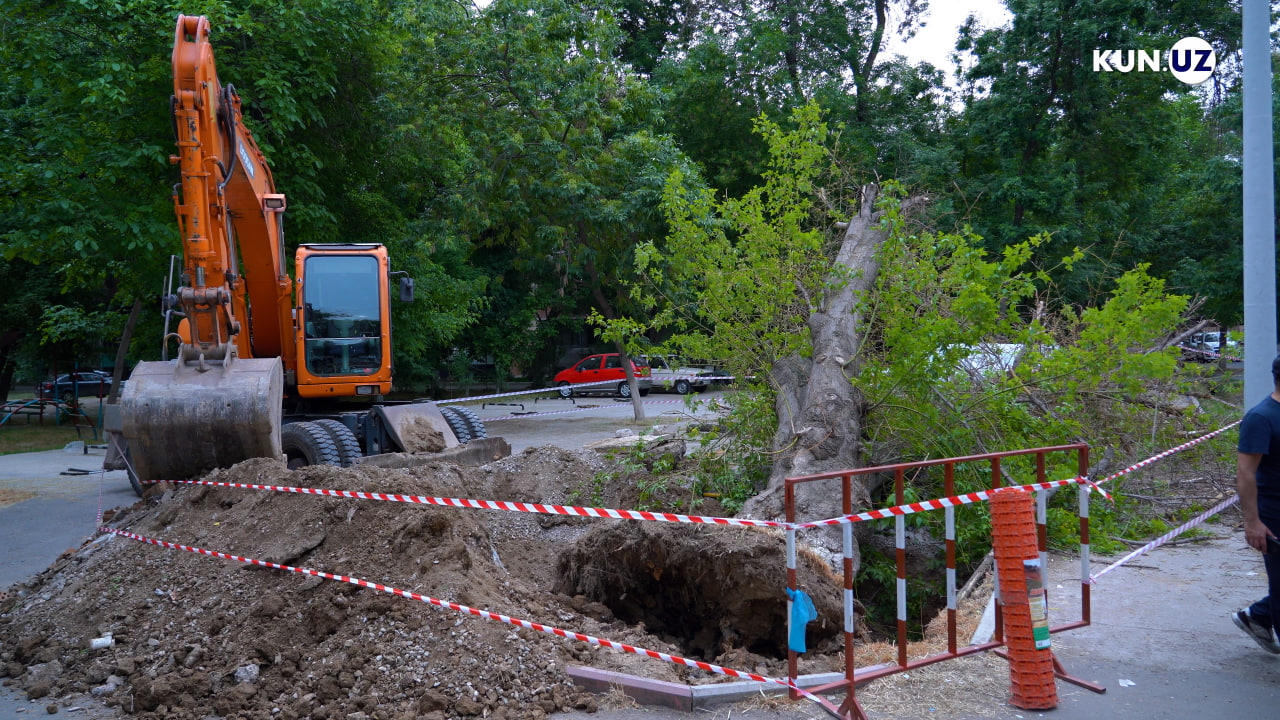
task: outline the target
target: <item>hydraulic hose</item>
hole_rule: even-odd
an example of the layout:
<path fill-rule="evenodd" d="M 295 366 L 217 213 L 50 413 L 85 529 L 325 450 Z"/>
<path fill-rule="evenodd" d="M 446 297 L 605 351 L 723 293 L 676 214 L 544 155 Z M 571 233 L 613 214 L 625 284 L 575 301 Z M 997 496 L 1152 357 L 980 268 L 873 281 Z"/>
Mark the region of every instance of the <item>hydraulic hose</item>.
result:
<path fill-rule="evenodd" d="M 231 156 L 230 163 L 223 176 L 223 180 L 218 185 L 219 192 L 223 191 L 238 163 L 238 136 L 236 130 L 234 111 L 234 106 L 231 99 L 235 94 L 233 85 L 228 84 L 223 87 L 221 100 L 223 112 L 225 116 L 224 120 L 230 140 L 231 150 Z"/>

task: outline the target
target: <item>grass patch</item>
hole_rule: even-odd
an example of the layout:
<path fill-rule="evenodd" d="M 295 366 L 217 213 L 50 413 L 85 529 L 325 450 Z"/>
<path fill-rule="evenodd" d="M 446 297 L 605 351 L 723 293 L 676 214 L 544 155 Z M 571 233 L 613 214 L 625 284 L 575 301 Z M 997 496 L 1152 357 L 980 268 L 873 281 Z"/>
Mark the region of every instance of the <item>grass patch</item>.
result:
<path fill-rule="evenodd" d="M 27 425 L 23 419 L 15 418 L 0 426 L 0 455 L 59 449 L 76 440 L 83 440 L 94 443 L 92 431 L 82 426 L 77 434 L 77 428 L 66 422 L 59 426 L 47 419 L 43 425 L 33 423 Z"/>

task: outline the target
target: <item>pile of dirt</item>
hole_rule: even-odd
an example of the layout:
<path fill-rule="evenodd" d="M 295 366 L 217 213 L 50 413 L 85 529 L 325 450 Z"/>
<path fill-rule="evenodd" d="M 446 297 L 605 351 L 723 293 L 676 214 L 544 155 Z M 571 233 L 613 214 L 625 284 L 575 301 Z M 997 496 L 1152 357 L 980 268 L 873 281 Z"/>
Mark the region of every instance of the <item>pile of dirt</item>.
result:
<path fill-rule="evenodd" d="M 342 583 L 158 547 L 105 534 L 58 561 L 0 604 L 0 674 L 34 698 L 87 692 L 140 717 L 193 719 L 210 717 L 353 718 L 537 717 L 568 708 L 594 710 L 596 698 L 574 688 L 564 669 L 574 663 L 672 681 L 711 682 L 722 678 Z M 668 653 L 693 654 L 733 667 L 783 676 L 786 662 L 780 658 L 785 572 L 782 536 L 774 533 L 404 504 L 229 488 L 156 486 L 143 501 L 111 519 L 112 526 L 150 538 L 364 579 L 452 602 Z M 438 462 L 407 469 L 311 467 L 290 471 L 275 461 L 253 460 L 208 475 L 211 481 L 578 505 L 585 492 L 615 507 L 633 488 L 599 486 L 603 463 L 597 454 L 541 447 L 476 468 Z M 828 647 L 842 623 L 837 582 L 807 559 L 801 577 L 822 615 L 810 628 L 810 642 Z M 839 657 L 810 653 L 801 666 L 804 673 L 836 669 Z M 109 635 L 115 645 L 92 650 L 90 640 Z M 677 633 L 680 624 L 706 632 Z"/>

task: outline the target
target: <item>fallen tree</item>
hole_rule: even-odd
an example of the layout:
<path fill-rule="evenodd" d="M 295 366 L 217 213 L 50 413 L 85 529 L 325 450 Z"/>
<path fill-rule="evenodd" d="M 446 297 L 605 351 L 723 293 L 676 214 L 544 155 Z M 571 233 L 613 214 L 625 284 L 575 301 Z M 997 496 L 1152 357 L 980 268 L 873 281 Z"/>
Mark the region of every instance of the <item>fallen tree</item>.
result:
<path fill-rule="evenodd" d="M 719 429 L 704 437 L 699 486 L 743 502 L 750 515 L 776 517 L 783 513 L 780 490 L 786 477 L 896 462 L 1059 444 L 1083 439 L 1097 447 L 1131 449 L 1134 435 L 1156 442 L 1185 431 L 1190 419 L 1137 433 L 1150 425 L 1150 396 L 1173 392 L 1177 350 L 1167 346 L 1188 305 L 1139 267 L 1114 279 L 1108 292 L 1084 308 L 1059 303 L 1053 281 L 1083 255 L 1079 250 L 1055 268 L 1035 268 L 1030 260 L 1047 239 L 1040 235 L 991 255 L 970 232 L 936 233 L 907 214 L 923 204 L 892 181 L 859 189 L 856 215 L 832 234 L 832 218 L 818 211 L 826 133 L 814 106 L 798 109 L 790 132 L 763 120 L 757 125 L 771 147 L 771 163 L 760 186 L 741 197 L 717 201 L 712 193 L 673 175 L 663 199 L 670 231 L 665 241 L 637 249 L 638 267 L 653 314 L 652 327 L 674 333 L 669 344 L 691 356 L 715 361 L 741 378 L 752 378 Z M 811 519 L 839 514 L 839 493 L 831 483 L 800 493 L 800 516 Z M 940 479 L 923 474 L 911 478 L 908 495 L 921 498 L 941 495 Z M 884 504 L 873 476 L 855 486 L 855 507 Z M 968 528 L 975 560 L 986 552 L 984 515 Z M 993 346 L 1009 353 L 1006 364 L 977 366 L 971 356 Z M 962 492 L 987 485 L 990 476 L 968 470 L 956 477 Z M 1074 457 L 1051 460 L 1049 473 L 1074 473 Z M 1030 471 L 1009 462 L 1010 481 Z"/>
<path fill-rule="evenodd" d="M 867 336 L 866 301 L 879 276 L 880 249 L 890 230 L 881 223 L 882 214 L 875 209 L 880 187 L 869 184 L 862 189 L 859 212 L 846 225 L 821 297 L 811 300 L 812 311 L 806 321 L 812 350 L 794 353 L 778 360 L 770 369 L 778 422 L 772 443 L 774 459 L 765 489 L 744 507 L 747 514 L 775 516 L 782 514 L 782 491 L 786 478 L 860 467 L 865 457 L 862 432 L 866 403 L 853 381 L 859 375 L 861 346 Z M 807 517 L 830 517 L 840 514 L 841 497 L 828 486 L 803 485 L 798 488 L 797 499 L 800 512 Z M 866 508 L 872 500 L 865 481 L 853 484 L 853 505 Z M 903 203 L 904 208 L 917 205 L 926 199 L 920 196 Z"/>

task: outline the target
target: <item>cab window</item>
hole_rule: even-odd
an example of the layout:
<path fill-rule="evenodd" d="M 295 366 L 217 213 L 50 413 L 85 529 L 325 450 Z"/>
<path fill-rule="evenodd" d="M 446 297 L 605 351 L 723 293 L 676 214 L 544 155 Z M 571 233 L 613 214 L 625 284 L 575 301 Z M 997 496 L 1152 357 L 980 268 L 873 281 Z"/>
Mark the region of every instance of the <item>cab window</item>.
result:
<path fill-rule="evenodd" d="M 366 255 L 317 255 L 306 259 L 303 310 L 306 367 L 308 371 L 317 376 L 364 375 L 376 373 L 382 363 L 380 295 L 382 285 L 377 259 Z"/>

